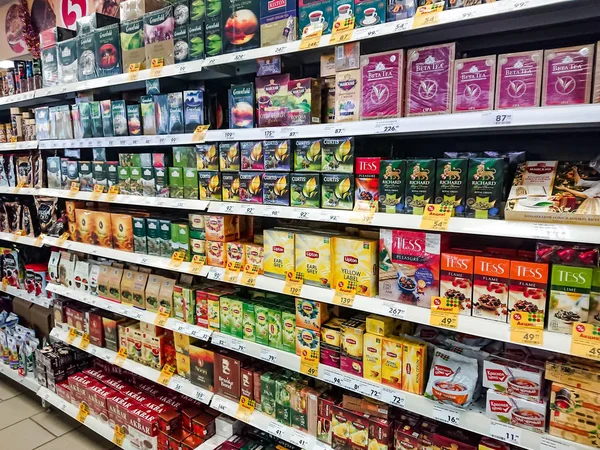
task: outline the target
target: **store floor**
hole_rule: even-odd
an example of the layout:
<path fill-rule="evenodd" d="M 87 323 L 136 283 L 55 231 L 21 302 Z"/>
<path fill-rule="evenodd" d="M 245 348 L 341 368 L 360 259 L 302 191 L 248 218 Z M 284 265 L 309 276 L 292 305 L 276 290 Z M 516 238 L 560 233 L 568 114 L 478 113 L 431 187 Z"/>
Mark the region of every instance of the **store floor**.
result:
<path fill-rule="evenodd" d="M 104 439 L 75 420 L 58 411 L 53 410 L 49 412 L 41 407 L 41 399 L 32 392 L 0 374 L 0 443 L 0 447 L 12 450 L 65 450 L 69 449 L 86 450 L 108 450 L 117 449 L 112 442 Z"/>

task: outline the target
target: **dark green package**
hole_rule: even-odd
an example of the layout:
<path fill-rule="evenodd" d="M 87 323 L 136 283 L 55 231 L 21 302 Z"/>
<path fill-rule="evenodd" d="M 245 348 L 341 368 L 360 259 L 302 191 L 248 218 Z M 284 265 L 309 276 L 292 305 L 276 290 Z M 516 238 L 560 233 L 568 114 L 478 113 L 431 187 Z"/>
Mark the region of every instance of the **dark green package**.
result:
<path fill-rule="evenodd" d="M 78 80 L 83 81 L 96 78 L 98 77 L 97 70 L 96 45 L 93 32 L 92 33 L 80 35 L 77 43 L 78 47 Z"/>
<path fill-rule="evenodd" d="M 127 118 L 129 134 L 132 136 L 141 135 L 141 127 L 140 104 L 134 104 L 132 105 L 127 105 Z"/>
<path fill-rule="evenodd" d="M 93 172 L 92 165 L 91 161 L 79 161 L 79 173 L 80 191 L 86 191 L 90 192 L 93 191 Z"/>
<path fill-rule="evenodd" d="M 170 192 L 168 180 L 168 173 L 166 168 L 154 168 L 155 186 L 155 197 L 169 197 L 169 192 Z"/>
<path fill-rule="evenodd" d="M 140 253 L 144 254 L 148 253 L 147 243 L 146 218 L 138 218 L 134 217 L 133 220 L 134 248 L 134 253 Z"/>
<path fill-rule="evenodd" d="M 222 200 L 221 187 L 221 173 L 218 171 L 198 171 L 199 187 L 199 198 L 202 200 L 213 200 L 220 201 Z"/>
<path fill-rule="evenodd" d="M 206 56 L 214 56 L 222 54 L 224 45 L 223 40 L 225 39 L 223 29 L 223 22 L 222 20 L 223 10 L 222 0 L 207 0 L 206 11 L 205 34 L 205 52 Z M 194 15 L 192 6 L 192 8 L 192 18 Z"/>
<path fill-rule="evenodd" d="M 390 213 L 403 213 L 405 208 L 404 201 L 404 189 L 406 165 L 406 160 L 382 160 L 380 163 L 379 188 L 379 212 Z"/>
<path fill-rule="evenodd" d="M 48 48 L 41 50 L 42 68 L 42 79 L 43 87 L 49 87 L 57 85 L 59 83 L 58 72 L 58 67 L 57 48 L 55 45 Z"/>
<path fill-rule="evenodd" d="M 131 194 L 130 187 L 130 167 L 124 166 L 119 166 L 118 169 L 119 188 L 120 194 Z"/>
<path fill-rule="evenodd" d="M 142 177 L 141 181 L 142 191 L 142 196 L 152 197 L 156 196 L 156 185 L 155 172 L 153 167 L 142 167 L 141 171 Z"/>
<path fill-rule="evenodd" d="M 161 256 L 160 239 L 160 224 L 158 219 L 154 219 L 146 218 L 147 240 L 147 254 L 154 256 Z"/>
<path fill-rule="evenodd" d="M 156 134 L 160 135 L 169 134 L 169 118 L 168 95 L 166 94 L 162 94 L 158 95 L 154 95 L 155 106 L 156 126 Z"/>
<path fill-rule="evenodd" d="M 181 26 L 176 26 L 174 32 L 174 59 L 175 63 L 181 63 L 185 62 L 189 60 L 189 50 L 188 25 Z"/>
<path fill-rule="evenodd" d="M 83 134 L 83 138 L 89 138 L 93 137 L 92 132 L 91 107 L 90 102 L 83 102 L 79 104 L 79 108 L 80 120 Z"/>
<path fill-rule="evenodd" d="M 190 14 L 189 21 L 190 24 L 203 23 L 206 18 L 206 0 L 190 0 L 190 6 L 189 10 Z M 220 7 L 219 10 L 220 13 Z"/>
<path fill-rule="evenodd" d="M 108 187 L 115 186 L 119 186 L 119 168 L 117 162 L 113 161 L 108 161 L 110 162 L 106 162 L 107 167 L 107 171 Z"/>
<path fill-rule="evenodd" d="M 115 136 L 127 136 L 128 134 L 127 120 L 126 109 L 126 105 L 124 100 L 115 100 L 111 102 L 112 113 L 113 129 Z"/>
<path fill-rule="evenodd" d="M 322 174 L 321 193 L 321 207 L 326 208 L 348 210 L 353 210 L 354 190 L 354 176 L 351 174 Z"/>
<path fill-rule="evenodd" d="M 502 218 L 504 209 L 503 204 L 504 183 L 506 168 L 506 160 L 503 158 L 471 158 L 468 165 L 466 215 L 468 217 L 487 219 L 498 219 Z"/>
<path fill-rule="evenodd" d="M 94 185 L 100 185 L 104 187 L 104 192 L 108 192 L 108 166 L 105 161 L 93 161 L 92 163 L 93 177 L 93 181 Z"/>
<path fill-rule="evenodd" d="M 289 189 L 290 183 L 290 174 L 286 172 L 267 172 L 263 174 L 263 204 L 279 205 L 286 206 L 290 206 L 290 193 Z"/>
<path fill-rule="evenodd" d="M 461 159 L 437 159 L 435 198 L 435 203 L 438 204 L 453 206 L 453 216 L 464 216 L 465 212 L 466 196 L 466 181 L 468 166 L 468 159 L 465 158 Z"/>
<path fill-rule="evenodd" d="M 198 172 L 195 167 L 190 168 L 183 168 L 184 175 L 183 184 L 183 195 L 185 199 L 198 199 L 199 195 L 198 191 L 199 189 Z"/>
<path fill-rule="evenodd" d="M 290 200 L 290 206 L 316 208 L 320 207 L 321 194 L 320 175 L 319 173 L 291 173 L 290 176 L 291 187 Z"/>
<path fill-rule="evenodd" d="M 435 192 L 435 183 L 436 159 L 411 159 L 406 161 L 405 198 L 406 207 L 404 211 L 408 214 L 422 215 L 427 204 L 433 203 Z"/>
<path fill-rule="evenodd" d="M 94 102 L 90 102 L 90 112 L 92 128 L 92 137 L 102 137 L 104 136 L 102 124 L 102 117 L 100 105 L 100 102 L 96 101 L 92 101 Z"/>
<path fill-rule="evenodd" d="M 129 167 L 130 179 L 130 184 L 129 188 L 130 190 L 130 194 L 142 196 L 143 195 L 142 178 L 142 167 Z"/>
<path fill-rule="evenodd" d="M 332 172 L 353 173 L 354 169 L 354 137 L 349 137 L 347 138 L 323 138 L 321 143 L 322 159 L 322 166 L 321 170 L 324 172 Z"/>
<path fill-rule="evenodd" d="M 307 140 L 296 140 L 294 144 L 294 172 L 304 171 L 310 172 L 315 171 L 321 171 L 322 165 L 321 139 L 309 139 Z"/>
<path fill-rule="evenodd" d="M 204 31 L 204 22 L 197 22 L 189 25 L 188 30 L 189 56 L 189 60 L 194 60 L 203 59 L 205 54 Z M 205 1 L 203 0 L 194 0 L 197 1 Z"/>
<path fill-rule="evenodd" d="M 177 167 L 169 167 L 168 172 L 170 191 L 170 198 L 183 198 L 183 168 Z"/>
<path fill-rule="evenodd" d="M 80 38 L 77 37 L 57 43 L 58 74 L 60 84 L 66 84 L 76 82 L 78 81 L 78 63 L 77 42 Z"/>
<path fill-rule="evenodd" d="M 240 181 L 239 172 L 225 172 L 221 174 L 222 192 L 222 201 L 236 202 L 240 202 L 240 192 L 239 194 Z"/>
<path fill-rule="evenodd" d="M 159 219 L 159 228 L 160 248 L 161 256 L 166 257 L 171 257 L 173 253 L 172 247 L 171 232 L 171 221 L 167 220 Z"/>
<path fill-rule="evenodd" d="M 103 133 L 104 137 L 110 137 L 114 136 L 113 126 L 113 122 L 111 104 L 111 100 L 104 100 L 100 102 L 102 121 Z"/>
<path fill-rule="evenodd" d="M 94 30 L 95 43 L 96 47 L 96 60 L 98 77 L 104 77 L 122 73 L 121 60 L 121 44 L 120 39 L 119 24 L 113 24 Z"/>
<path fill-rule="evenodd" d="M 196 167 L 196 152 L 194 147 L 184 146 L 173 146 L 173 167 Z"/>

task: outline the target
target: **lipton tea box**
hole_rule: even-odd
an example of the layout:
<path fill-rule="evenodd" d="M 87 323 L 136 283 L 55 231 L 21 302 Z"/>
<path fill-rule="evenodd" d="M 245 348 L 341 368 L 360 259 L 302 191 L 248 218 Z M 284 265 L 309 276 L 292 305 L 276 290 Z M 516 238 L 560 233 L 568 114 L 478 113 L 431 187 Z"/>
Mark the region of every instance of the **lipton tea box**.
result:
<path fill-rule="evenodd" d="M 403 369 L 402 374 L 401 389 L 414 394 L 422 395 L 425 385 L 425 372 L 427 361 L 427 344 L 410 338 L 403 339 L 402 358 Z"/>
<path fill-rule="evenodd" d="M 556 332 L 571 334 L 573 322 L 587 322 L 588 318 L 590 290 L 592 285 L 593 269 L 582 267 L 575 267 L 560 265 L 553 265 L 551 277 L 550 300 L 548 315 L 548 330 Z"/>
<path fill-rule="evenodd" d="M 589 103 L 592 83 L 592 74 L 594 51 L 594 44 L 548 50 L 544 51 L 544 66 L 542 88 L 542 106 L 568 105 Z"/>
<path fill-rule="evenodd" d="M 294 272 L 295 268 L 295 235 L 291 230 L 281 229 L 272 229 L 263 231 L 264 243 L 264 253 L 263 260 L 264 274 L 270 276 L 282 279 L 286 279 L 288 271 Z"/>
<path fill-rule="evenodd" d="M 333 272 L 333 286 L 345 290 L 352 290 L 361 295 L 372 297 L 377 295 L 377 241 L 369 239 L 364 239 L 352 237 L 341 237 L 337 236 L 333 238 L 333 251 L 334 255 Z"/>
<path fill-rule="evenodd" d="M 507 321 L 508 302 L 509 294 L 510 260 L 499 258 L 493 258 L 481 256 L 476 256 L 475 259 L 473 287 L 473 316 L 504 322 Z"/>
<path fill-rule="evenodd" d="M 379 298 L 425 307 L 430 307 L 431 297 L 439 295 L 440 261 L 441 239 L 439 234 L 414 231 L 383 229 L 380 232 L 379 267 Z"/>
<path fill-rule="evenodd" d="M 494 103 L 495 84 L 496 76 L 496 55 L 478 57 L 461 59 L 456 61 L 454 66 L 453 105 L 452 112 L 484 111 L 493 109 Z"/>
<path fill-rule="evenodd" d="M 497 83 L 495 101 L 495 108 L 500 109 L 530 107 L 534 107 L 539 106 L 540 102 L 542 73 L 543 52 L 539 50 L 525 52 L 504 54 L 498 56 Z"/>
<path fill-rule="evenodd" d="M 305 233 L 296 233 L 295 238 L 295 270 L 303 274 L 304 283 L 320 287 L 331 288 L 331 251 L 332 247 L 331 236 Z"/>
<path fill-rule="evenodd" d="M 546 306 L 546 296 L 549 274 L 549 268 L 547 263 L 512 260 L 510 264 L 509 302 L 508 307 L 509 312 L 515 311 L 537 314 L 543 325 Z"/>
<path fill-rule="evenodd" d="M 458 299 L 460 302 L 460 314 L 468 315 L 472 315 L 472 296 L 474 256 L 449 252 L 443 252 L 441 256 L 440 296 L 451 299 Z"/>
<path fill-rule="evenodd" d="M 389 336 L 385 337 L 382 337 L 382 364 L 381 383 L 396 389 L 402 389 L 402 375 L 403 367 L 402 363 L 403 339 L 396 336 Z"/>
<path fill-rule="evenodd" d="M 349 319 L 341 326 L 341 350 L 340 369 L 344 372 L 352 374 L 361 377 L 363 376 L 363 353 L 364 337 L 366 326 L 365 322 L 355 319 Z"/>
<path fill-rule="evenodd" d="M 455 43 L 410 49 L 407 53 L 407 85 L 405 111 L 406 116 L 450 113 L 452 105 L 452 80 L 453 76 L 452 67 L 455 55 Z"/>
<path fill-rule="evenodd" d="M 232 241 L 238 238 L 239 230 L 239 218 L 236 216 L 207 215 L 205 219 L 205 225 L 206 241 L 214 241 L 223 242 Z"/>
<path fill-rule="evenodd" d="M 378 383 L 382 383 L 382 349 L 383 337 L 374 334 L 366 333 L 364 336 L 363 363 L 363 368 L 364 378 Z"/>
<path fill-rule="evenodd" d="M 402 116 L 402 107 L 404 91 L 404 50 L 395 50 L 393 51 L 361 56 L 361 119 L 372 119 L 398 117 Z"/>

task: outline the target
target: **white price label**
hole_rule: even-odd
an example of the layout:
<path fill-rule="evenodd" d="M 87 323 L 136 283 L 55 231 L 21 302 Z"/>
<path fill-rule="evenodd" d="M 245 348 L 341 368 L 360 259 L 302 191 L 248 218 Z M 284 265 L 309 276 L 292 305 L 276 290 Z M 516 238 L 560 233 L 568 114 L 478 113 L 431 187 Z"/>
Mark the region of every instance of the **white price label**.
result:
<path fill-rule="evenodd" d="M 226 400 L 218 396 L 214 396 L 210 406 L 214 409 L 221 412 L 226 413 L 228 405 Z"/>
<path fill-rule="evenodd" d="M 289 441 L 295 445 L 296 445 L 302 449 L 306 449 L 309 448 L 309 439 L 307 435 L 297 430 L 293 430 L 290 434 L 289 437 Z"/>
<path fill-rule="evenodd" d="M 246 348 L 246 344 L 241 340 L 232 338 L 230 344 L 230 349 L 241 353 L 245 352 Z"/>
<path fill-rule="evenodd" d="M 238 213 L 240 205 L 236 204 L 231 204 L 223 203 L 220 208 L 220 212 L 230 214 L 234 214 Z"/>
<path fill-rule="evenodd" d="M 208 340 L 211 335 L 211 330 L 202 328 L 200 327 L 195 327 L 190 331 L 190 335 L 201 340 Z"/>
<path fill-rule="evenodd" d="M 515 445 L 520 446 L 521 442 L 521 429 L 518 428 L 511 425 L 495 421 L 490 421 L 490 427 L 489 432 L 492 437 L 507 443 Z"/>
<path fill-rule="evenodd" d="M 284 436 L 286 432 L 286 427 L 282 424 L 274 420 L 272 420 L 268 422 L 267 427 L 267 432 L 272 435 L 283 439 Z"/>
<path fill-rule="evenodd" d="M 260 354 L 260 358 L 264 361 L 275 364 L 277 363 L 277 351 L 273 349 L 265 348 L 261 348 Z"/>
<path fill-rule="evenodd" d="M 269 206 L 271 207 L 266 207 L 263 212 L 264 217 L 281 217 L 281 213 L 282 211 L 280 207 L 274 206 Z"/>
<path fill-rule="evenodd" d="M 178 392 L 181 392 L 183 389 L 183 385 L 180 380 L 173 377 L 169 382 L 169 388 L 170 388 Z"/>
<path fill-rule="evenodd" d="M 275 131 L 273 130 L 272 130 L 267 129 L 263 130 L 263 135 L 265 139 L 271 139 L 275 137 Z"/>
<path fill-rule="evenodd" d="M 441 422 L 456 426 L 459 426 L 460 422 L 460 412 L 454 409 L 438 405 L 433 405 L 433 419 L 437 420 Z"/>
<path fill-rule="evenodd" d="M 227 140 L 236 140 L 236 137 L 237 135 L 235 131 L 229 130 L 231 131 L 225 131 L 224 134 L 224 139 Z"/>
<path fill-rule="evenodd" d="M 501 126 L 510 125 L 514 123 L 514 112 L 511 110 L 504 110 L 500 111 L 491 111 L 482 113 L 482 125 L 491 126 Z"/>
<path fill-rule="evenodd" d="M 206 392 L 198 390 L 195 393 L 195 398 L 199 401 L 203 403 L 207 403 L 207 396 Z"/>
<path fill-rule="evenodd" d="M 323 379 L 327 382 L 336 386 L 342 386 L 342 379 L 343 377 L 339 374 L 333 371 L 328 369 L 324 369 L 323 372 Z"/>
<path fill-rule="evenodd" d="M 207 277 L 209 279 L 218 281 L 222 281 L 223 279 L 224 274 L 224 270 L 215 267 L 211 267 L 209 270 Z"/>
<path fill-rule="evenodd" d="M 369 383 L 363 382 L 359 387 L 359 391 L 361 394 L 374 399 L 381 400 L 381 388 L 380 388 Z"/>
<path fill-rule="evenodd" d="M 395 302 L 384 301 L 383 303 L 384 309 L 381 314 L 402 320 L 404 320 L 406 316 L 406 306 Z"/>
<path fill-rule="evenodd" d="M 533 223 L 533 237 L 540 239 L 564 240 L 568 240 L 569 236 L 568 229 L 566 225 L 562 225 L 550 223 Z"/>
<path fill-rule="evenodd" d="M 357 392 L 359 389 L 363 381 L 359 381 L 352 378 L 351 377 L 343 376 L 342 379 L 342 386 L 347 389 L 353 391 Z"/>
<path fill-rule="evenodd" d="M 406 403 L 404 394 L 400 391 L 383 388 L 382 391 L 382 401 L 389 404 L 402 408 L 404 408 Z"/>
<path fill-rule="evenodd" d="M 389 122 L 380 122 L 376 124 L 376 132 L 379 133 L 384 134 L 395 133 L 399 131 L 400 127 L 397 122 L 391 122 L 387 121 Z"/>
<path fill-rule="evenodd" d="M 320 218 L 321 222 L 322 221 L 333 223 L 340 222 L 341 220 L 341 216 L 338 212 L 334 211 L 321 211 Z"/>
<path fill-rule="evenodd" d="M 302 208 L 294 208 L 292 212 L 292 218 L 302 220 L 310 220 L 311 214 L 312 216 L 312 211 L 308 209 Z"/>
<path fill-rule="evenodd" d="M 570 450 L 572 447 L 568 443 L 562 442 L 548 436 L 542 436 L 540 442 L 540 450 Z"/>
<path fill-rule="evenodd" d="M 215 345 L 223 347 L 230 347 L 230 338 L 224 335 L 220 334 L 218 335 L 214 335 L 212 339 L 212 341 Z"/>
<path fill-rule="evenodd" d="M 241 212 L 240 213 L 244 215 L 255 215 L 256 213 L 256 207 L 254 206 L 245 206 L 241 208 Z"/>

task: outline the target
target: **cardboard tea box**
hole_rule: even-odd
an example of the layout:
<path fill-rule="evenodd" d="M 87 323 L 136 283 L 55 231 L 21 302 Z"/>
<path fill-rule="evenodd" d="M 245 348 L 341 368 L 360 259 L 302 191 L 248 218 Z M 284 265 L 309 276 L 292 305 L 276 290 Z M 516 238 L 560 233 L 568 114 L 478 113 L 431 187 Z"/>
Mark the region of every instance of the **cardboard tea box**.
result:
<path fill-rule="evenodd" d="M 173 6 L 167 6 L 167 7 L 145 14 L 144 20 L 145 53 L 147 62 L 153 59 L 158 59 L 163 61 L 163 65 L 169 65 L 174 63 L 174 42 L 173 37 L 174 33 L 175 21 L 173 15 Z"/>
<path fill-rule="evenodd" d="M 72 83 L 78 81 L 78 59 L 77 45 L 78 37 L 57 43 L 58 78 L 62 84 Z"/>
<path fill-rule="evenodd" d="M 544 55 L 544 63 L 541 106 L 547 106 L 580 104 L 589 103 L 592 83 L 592 74 L 594 50 L 594 44 L 582 46 L 545 50 Z"/>
<path fill-rule="evenodd" d="M 321 195 L 320 174 L 318 173 L 291 173 L 290 176 L 291 189 L 290 194 L 290 206 L 301 207 L 320 208 Z"/>
<path fill-rule="evenodd" d="M 437 166 L 435 184 L 435 204 L 451 205 L 453 208 L 453 216 L 463 216 L 465 212 L 466 202 L 466 180 L 468 169 L 468 159 L 465 158 L 461 159 L 437 159 Z"/>
<path fill-rule="evenodd" d="M 322 163 L 321 171 L 325 172 L 331 172 L 352 173 L 354 169 L 354 140 L 353 136 L 348 138 L 323 138 L 321 141 Z"/>
<path fill-rule="evenodd" d="M 387 5 L 385 0 L 355 0 L 355 27 L 360 28 L 375 25 L 386 22 Z"/>
<path fill-rule="evenodd" d="M 404 51 L 399 49 L 394 51 L 361 56 L 361 119 L 368 119 L 398 117 L 402 116 L 402 109 L 404 81 Z"/>
<path fill-rule="evenodd" d="M 491 55 L 457 60 L 454 65 L 453 106 L 452 112 L 484 111 L 493 109 L 494 99 L 496 72 L 496 55 Z"/>
<path fill-rule="evenodd" d="M 290 202 L 290 191 L 289 193 L 290 184 L 289 173 L 283 173 L 267 172 L 263 174 L 263 204 L 268 204 L 289 206 Z"/>
<path fill-rule="evenodd" d="M 552 268 L 549 294 L 550 298 L 547 329 L 551 331 L 572 334 L 573 322 L 588 322 L 589 301 L 592 284 L 593 272 L 593 268 L 578 267 L 558 265 L 553 265 Z"/>
<path fill-rule="evenodd" d="M 131 21 L 123 22 L 121 25 L 121 31 L 120 35 L 123 65 L 123 72 L 130 72 L 130 64 L 139 64 L 139 70 L 144 70 L 149 64 L 147 65 L 144 45 L 143 24 L 143 19 L 139 18 Z"/>
<path fill-rule="evenodd" d="M 240 188 L 240 201 L 248 203 L 256 203 L 263 204 L 263 197 L 262 174 L 254 172 L 240 172 L 239 178 Z"/>
<path fill-rule="evenodd" d="M 57 85 L 59 80 L 58 75 L 58 63 L 57 48 L 56 44 L 41 50 L 42 70 L 42 79 L 43 87 L 49 87 Z"/>
<path fill-rule="evenodd" d="M 247 84 L 232 85 L 228 91 L 229 107 L 229 124 L 230 128 L 254 128 L 254 100 L 255 96 L 254 87 L 254 83 L 245 83 Z"/>
<path fill-rule="evenodd" d="M 473 316 L 502 322 L 506 322 L 508 318 L 507 309 L 509 293 L 510 260 L 502 258 L 495 258 L 480 256 L 476 256 L 474 262 L 473 291 L 473 308 L 472 312 Z"/>
<path fill-rule="evenodd" d="M 122 73 L 121 58 L 121 44 L 120 39 L 119 24 L 114 24 L 95 30 L 94 33 L 97 71 L 98 77 L 108 76 Z"/>
<path fill-rule="evenodd" d="M 261 47 L 280 44 L 293 41 L 297 39 L 297 3 L 292 0 L 273 1 L 271 0 L 260 0 L 260 33 L 261 37 L 260 42 Z"/>
<path fill-rule="evenodd" d="M 184 133 L 193 133 L 197 126 L 204 124 L 204 115 L 203 111 L 204 101 L 204 92 L 204 89 L 183 91 L 184 123 Z"/>
<path fill-rule="evenodd" d="M 495 109 L 501 109 L 525 107 L 535 107 L 540 105 L 541 87 L 543 64 L 543 50 L 504 54 L 498 56 L 498 65 L 497 69 L 495 105 Z"/>
<path fill-rule="evenodd" d="M 167 94 L 168 108 L 168 134 L 174 134 L 183 133 L 184 129 L 183 106 L 183 100 L 181 92 L 176 92 Z M 194 164 L 189 165 L 193 166 Z"/>
<path fill-rule="evenodd" d="M 329 34 L 331 33 L 334 20 L 334 0 L 318 0 L 314 1 L 304 0 L 299 0 L 298 4 L 299 14 L 299 33 L 301 36 L 305 34 L 309 26 L 317 27 L 321 26 L 324 34 Z"/>
<path fill-rule="evenodd" d="M 412 0 L 387 0 L 387 14 L 386 18 L 388 22 L 406 19 L 413 17 L 416 11 L 417 6 L 419 6 L 416 1 Z"/>
<path fill-rule="evenodd" d="M 224 45 L 224 53 L 228 53 L 260 47 L 260 23 L 259 25 L 260 9 L 259 0 L 236 0 L 235 2 L 229 1 L 222 2 L 224 23 L 224 37 L 223 41 Z"/>
<path fill-rule="evenodd" d="M 503 211 L 504 181 L 506 169 L 506 161 L 502 158 L 471 158 L 468 165 L 467 184 L 466 216 L 470 217 L 486 219 L 502 219 Z"/>
<path fill-rule="evenodd" d="M 404 189 L 406 165 L 406 160 L 382 160 L 380 163 L 379 201 L 379 212 L 392 213 L 403 213 L 405 205 L 404 202 Z"/>
<path fill-rule="evenodd" d="M 354 176 L 351 174 L 340 173 L 340 174 L 331 173 L 322 174 L 321 181 L 321 206 L 324 208 L 349 210 L 353 210 L 354 190 Z"/>
<path fill-rule="evenodd" d="M 296 172 L 302 171 L 311 172 L 320 172 L 322 167 L 322 162 L 321 139 L 310 139 L 308 140 L 296 140 L 294 143 L 294 166 L 293 170 Z"/>
<path fill-rule="evenodd" d="M 204 32 L 205 24 L 202 22 L 190 24 L 187 28 L 188 44 L 188 59 L 191 61 L 203 59 L 205 55 L 205 39 Z"/>
<path fill-rule="evenodd" d="M 435 193 L 435 181 L 436 159 L 413 159 L 406 161 L 405 198 L 405 213 L 412 214 L 422 215 L 426 205 L 433 202 Z"/>
<path fill-rule="evenodd" d="M 111 16 L 99 13 L 92 13 L 83 17 L 77 18 L 76 23 L 76 27 L 77 35 L 80 36 L 92 32 L 97 29 L 100 28 L 117 23 L 119 23 L 119 19 Z"/>
<path fill-rule="evenodd" d="M 182 63 L 188 61 L 189 57 L 190 50 L 189 46 L 188 25 L 184 25 L 180 26 L 176 26 L 174 32 L 174 63 Z M 202 43 L 202 49 L 203 47 L 203 41 Z"/>
<path fill-rule="evenodd" d="M 359 121 L 360 117 L 361 85 L 361 73 L 360 69 L 355 69 L 336 73 L 335 80 L 335 122 Z"/>
<path fill-rule="evenodd" d="M 282 74 L 256 78 L 256 96 L 258 120 L 258 126 L 262 127 L 283 126 L 287 125 L 288 101 L 288 87 L 290 79 L 289 74 Z"/>
<path fill-rule="evenodd" d="M 355 179 L 355 203 L 362 202 L 376 201 L 379 197 L 379 178 L 381 157 L 361 157 L 356 158 Z"/>
<path fill-rule="evenodd" d="M 263 171 L 265 167 L 264 164 L 263 145 L 262 141 L 244 141 L 240 142 L 241 160 L 241 169 L 245 171 Z"/>
<path fill-rule="evenodd" d="M 317 124 L 321 122 L 321 83 L 319 79 L 313 78 L 303 78 L 305 79 L 291 80 L 288 84 L 288 111 L 287 113 L 289 126 L 302 125 Z"/>
<path fill-rule="evenodd" d="M 223 11 L 222 0 L 216 0 L 212 1 L 208 1 L 206 11 L 205 38 L 205 50 L 206 56 L 214 56 L 222 54 L 224 50 L 224 40 L 225 39 L 223 28 L 223 19 L 222 21 Z"/>
<path fill-rule="evenodd" d="M 290 140 L 268 140 L 262 142 L 262 151 L 264 155 L 264 171 L 290 171 L 291 148 L 291 144 Z"/>

